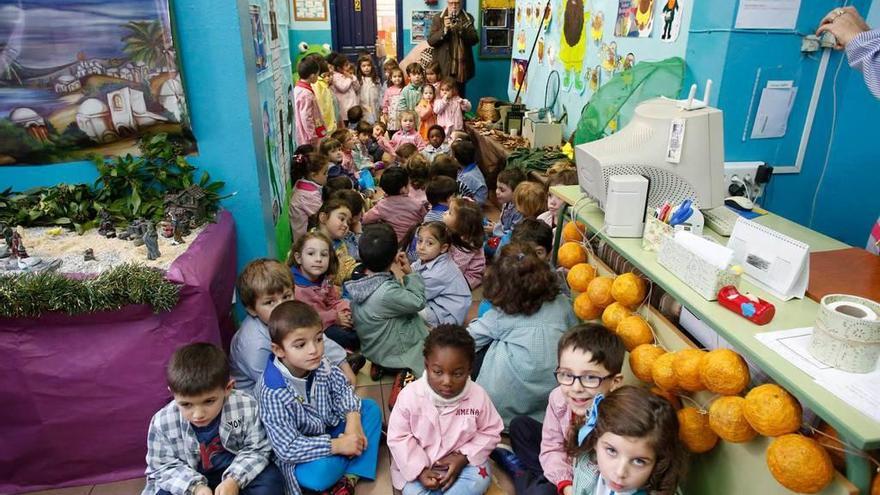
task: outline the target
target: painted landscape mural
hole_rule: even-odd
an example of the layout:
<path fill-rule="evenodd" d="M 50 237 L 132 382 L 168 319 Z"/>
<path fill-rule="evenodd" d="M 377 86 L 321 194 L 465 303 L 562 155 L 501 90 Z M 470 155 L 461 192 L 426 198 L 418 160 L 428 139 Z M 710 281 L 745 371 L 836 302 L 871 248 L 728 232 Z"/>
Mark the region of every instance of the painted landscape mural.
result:
<path fill-rule="evenodd" d="M 46 164 L 86 158 L 92 155 L 112 156 L 137 153 L 136 140 L 144 134 L 162 132 L 186 136 L 195 151 L 195 143 L 190 130 L 182 82 L 180 77 L 171 31 L 167 0 L 14 0 L 0 4 L 0 164 Z"/>

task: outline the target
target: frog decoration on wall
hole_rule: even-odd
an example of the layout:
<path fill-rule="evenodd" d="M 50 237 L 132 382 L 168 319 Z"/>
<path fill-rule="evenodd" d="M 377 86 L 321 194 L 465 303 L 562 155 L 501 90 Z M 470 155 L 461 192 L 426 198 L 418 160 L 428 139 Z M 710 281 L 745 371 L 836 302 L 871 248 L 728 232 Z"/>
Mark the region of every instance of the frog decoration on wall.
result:
<path fill-rule="evenodd" d="M 590 15 L 585 10 L 584 0 L 565 0 L 562 15 L 562 29 L 559 53 L 559 59 L 563 66 L 564 73 L 563 84 L 563 90 L 570 91 L 573 86 L 579 93 L 583 88 L 584 82 L 581 77 L 583 62 L 586 52 L 586 28 Z"/>

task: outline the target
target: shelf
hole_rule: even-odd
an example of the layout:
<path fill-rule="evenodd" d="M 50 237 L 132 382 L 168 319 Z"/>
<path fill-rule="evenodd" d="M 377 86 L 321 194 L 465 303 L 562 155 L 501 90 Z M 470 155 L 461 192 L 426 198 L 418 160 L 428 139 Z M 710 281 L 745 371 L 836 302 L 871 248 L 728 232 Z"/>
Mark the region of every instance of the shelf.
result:
<path fill-rule="evenodd" d="M 634 265 L 639 270 L 712 328 L 746 358 L 750 360 L 838 431 L 842 438 L 855 447 L 866 450 L 880 447 L 880 424 L 856 410 L 815 383 L 813 379 L 757 340 L 755 334 L 762 332 L 814 326 L 819 304 L 809 299 L 781 301 L 743 279 L 740 283 L 740 290 L 750 292 L 773 303 L 776 307 L 776 316 L 769 325 L 758 326 L 725 309 L 715 302 L 705 300 L 657 262 L 656 253 L 642 250 L 640 238 L 608 238 L 601 230 L 604 223 L 604 214 L 594 202 L 588 202 L 578 186 L 555 186 L 551 191 L 565 201 L 579 220 L 587 224 L 589 230 L 595 233 Z M 757 221 L 809 244 L 814 252 L 845 248 L 844 244 L 770 213 Z"/>

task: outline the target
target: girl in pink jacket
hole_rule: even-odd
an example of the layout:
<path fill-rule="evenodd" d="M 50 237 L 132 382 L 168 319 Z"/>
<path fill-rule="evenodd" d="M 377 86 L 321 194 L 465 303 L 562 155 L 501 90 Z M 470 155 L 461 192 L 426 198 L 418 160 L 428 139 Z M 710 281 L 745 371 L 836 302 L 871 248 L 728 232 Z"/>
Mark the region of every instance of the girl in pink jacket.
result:
<path fill-rule="evenodd" d="M 344 348 L 352 351 L 359 347 L 359 340 L 352 328 L 352 315 L 349 302 L 341 298 L 338 287 L 333 284 L 333 278 L 338 268 L 338 262 L 329 238 L 321 232 L 312 231 L 297 239 L 292 248 L 288 260 L 294 280 L 296 299 L 306 303 L 316 310 L 321 318 L 326 336 Z"/>
<path fill-rule="evenodd" d="M 449 208 L 443 215 L 443 219 L 452 234 L 452 246 L 450 250 L 450 256 L 462 272 L 471 290 L 478 288 L 482 283 L 486 263 L 485 254 L 483 249 L 484 235 L 482 223 L 482 215 L 479 208 L 475 202 L 461 198 L 453 198 L 449 203 Z"/>
<path fill-rule="evenodd" d="M 306 234 L 310 217 L 318 212 L 322 204 L 322 189 L 328 179 L 329 163 L 324 155 L 317 153 L 306 154 L 302 153 L 296 153 L 293 158 L 292 174 L 295 181 L 289 202 L 289 221 L 294 241 Z"/>
<path fill-rule="evenodd" d="M 422 493 L 428 490 L 442 490 L 444 494 L 465 495 L 479 495 L 485 493 L 491 482 L 488 461 L 489 455 L 498 443 L 503 426 L 501 418 L 484 389 L 469 379 L 475 355 L 475 342 L 464 327 L 456 325 L 440 325 L 430 332 L 424 343 L 425 371 L 422 377 L 404 388 L 400 393 L 388 421 L 387 445 L 392 456 L 391 474 L 393 487 L 406 493 Z"/>
<path fill-rule="evenodd" d="M 347 127 L 348 109 L 359 104 L 359 99 L 358 92 L 360 88 L 360 84 L 354 74 L 355 70 L 354 66 L 343 54 L 336 57 L 333 63 L 335 69 L 332 75 L 331 86 L 333 93 L 337 100 L 339 108 L 339 115 Z"/>
<path fill-rule="evenodd" d="M 445 78 L 440 86 L 440 97 L 434 100 L 433 110 L 436 115 L 436 120 L 437 124 L 443 127 L 448 138 L 451 139 L 452 132 L 458 130 L 463 130 L 464 126 L 463 116 L 463 112 L 470 111 L 472 107 L 469 101 L 458 96 L 456 82 L 451 78 Z"/>

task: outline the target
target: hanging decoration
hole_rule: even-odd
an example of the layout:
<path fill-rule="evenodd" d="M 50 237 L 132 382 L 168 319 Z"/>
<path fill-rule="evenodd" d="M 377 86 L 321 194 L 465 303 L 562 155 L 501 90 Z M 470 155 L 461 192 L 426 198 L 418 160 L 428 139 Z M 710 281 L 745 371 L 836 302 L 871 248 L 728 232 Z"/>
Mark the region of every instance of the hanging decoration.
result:
<path fill-rule="evenodd" d="M 604 26 L 604 13 L 601 11 L 597 11 L 593 13 L 591 23 L 591 38 L 597 47 L 599 46 L 603 38 Z"/>
<path fill-rule="evenodd" d="M 520 30 L 520 31 L 517 37 L 517 52 L 520 54 L 525 54 L 526 50 L 526 35 L 525 30 Z"/>
<path fill-rule="evenodd" d="M 544 31 L 549 32 L 552 20 L 552 16 L 553 10 L 552 3 L 548 3 L 544 12 L 544 21 L 543 25 L 544 27 Z"/>
<path fill-rule="evenodd" d="M 598 65 L 589 70 L 589 83 L 590 89 L 593 93 L 598 90 L 601 83 L 601 67 Z"/>
<path fill-rule="evenodd" d="M 586 52 L 586 27 L 589 20 L 589 14 L 585 11 L 584 0 L 566 0 L 562 13 L 562 30 L 560 40 L 559 58 L 563 65 L 564 74 L 562 87 L 563 91 L 569 91 L 573 86 L 579 93 L 584 83 L 580 77 Z"/>
<path fill-rule="evenodd" d="M 168 3 L 154 0 L 129 0 L 122 2 L 103 0 L 73 0 L 62 2 L 49 2 L 42 0 L 18 0 L 3 7 L 3 21 L 0 26 L 0 164 L 46 164 L 84 159 L 92 155 L 111 156 L 138 155 L 137 140 L 142 135 L 161 132 L 184 136 L 188 153 L 195 150 L 173 39 Z"/>
<path fill-rule="evenodd" d="M 536 46 L 538 61 L 539 64 L 543 64 L 545 48 L 545 43 L 543 34 L 538 38 L 537 48 Z"/>

